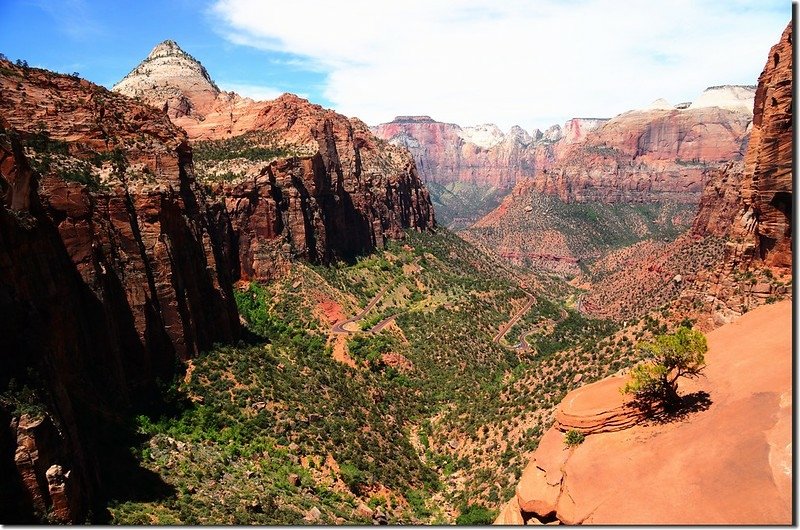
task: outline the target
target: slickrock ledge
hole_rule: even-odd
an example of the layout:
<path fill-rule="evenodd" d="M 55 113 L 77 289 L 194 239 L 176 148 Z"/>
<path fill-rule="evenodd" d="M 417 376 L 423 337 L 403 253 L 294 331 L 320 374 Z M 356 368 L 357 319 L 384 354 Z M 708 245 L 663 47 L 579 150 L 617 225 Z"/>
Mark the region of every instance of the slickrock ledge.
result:
<path fill-rule="evenodd" d="M 698 406 L 684 416 L 661 422 L 645 422 L 627 429 L 588 435 L 582 444 L 571 448 L 564 445 L 564 433 L 556 426 L 547 431 L 521 477 L 514 497 L 504 506 L 494 524 L 557 522 L 568 524 L 792 524 L 792 306 L 791 299 L 758 308 L 708 334 L 707 366 L 701 379 L 680 380 L 680 394 L 697 396 Z M 585 394 L 573 392 L 574 401 L 566 410 L 589 412 L 595 409 L 592 401 L 583 398 L 610 393 L 621 381 L 612 377 Z"/>
<path fill-rule="evenodd" d="M 571 430 L 576 430 L 584 434 L 592 434 L 617 431 L 631 427 L 644 420 L 646 416 L 644 411 L 634 406 L 630 401 L 630 397 L 620 393 L 619 389 L 625 385 L 627 377 L 621 376 L 609 378 L 575 389 L 566 396 L 557 409 L 555 419 L 555 428 L 563 432 Z"/>

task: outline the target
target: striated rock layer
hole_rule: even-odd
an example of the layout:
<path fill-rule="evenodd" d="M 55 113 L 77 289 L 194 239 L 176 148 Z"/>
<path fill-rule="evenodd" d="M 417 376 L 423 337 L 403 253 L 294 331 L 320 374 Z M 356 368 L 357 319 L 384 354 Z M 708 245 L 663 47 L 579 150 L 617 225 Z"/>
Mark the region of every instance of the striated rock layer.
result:
<path fill-rule="evenodd" d="M 554 518 L 566 524 L 790 524 L 792 520 L 792 463 L 791 300 L 758 308 L 739 319 L 708 334 L 707 366 L 701 379 L 681 382 L 681 393 L 697 396 L 698 410 L 672 422 L 638 424 L 627 429 L 588 435 L 583 443 L 573 448 L 565 447 L 562 430 L 551 428 L 543 437 L 517 487 L 516 496 L 504 508 L 495 524 L 516 524 Z M 593 402 L 596 393 L 591 386 L 575 391 L 582 394 L 584 411 L 608 404 L 602 384 L 617 384 L 616 379 L 600 382 L 598 402 Z"/>
<path fill-rule="evenodd" d="M 792 27 L 791 22 L 784 31 L 778 44 L 772 47 L 766 64 L 760 77 L 755 99 L 752 134 L 741 181 L 741 200 L 743 211 L 739 218 L 734 235 L 744 239 L 746 243 L 736 250 L 747 260 L 755 259 L 762 261 L 767 265 L 790 268 L 792 259 L 792 203 L 793 191 L 792 182 L 793 110 L 792 84 L 793 58 Z"/>
<path fill-rule="evenodd" d="M 641 314 L 670 301 L 663 295 L 679 293 L 678 310 L 694 319 L 706 330 L 729 321 L 752 307 L 781 298 L 790 291 L 792 232 L 791 200 L 792 196 L 792 55 L 791 24 L 778 42 L 771 50 L 756 91 L 752 135 L 743 161 L 735 161 L 710 172 L 690 231 L 675 241 L 659 248 L 622 250 L 617 258 L 610 256 L 592 266 L 591 276 L 601 277 L 584 299 L 583 309 L 594 316 L 622 319 Z M 673 279 L 680 275 L 679 290 Z M 613 260 L 618 262 L 616 266 L 608 266 Z M 645 290 L 645 296 L 635 296 Z"/>
<path fill-rule="evenodd" d="M 87 499 L 96 497 L 104 485 L 102 463 L 106 449 L 98 437 L 106 424 L 120 419 L 130 407 L 158 396 L 157 380 L 170 380 L 177 359 L 186 359 L 216 342 L 234 340 L 240 332 L 222 226 L 207 205 L 203 190 L 195 183 L 188 140 L 161 112 L 83 80 L 36 69 L 20 68 L 4 61 L 0 65 L 0 115 L 3 121 L 0 142 L 0 315 L 0 330 L 5 341 L 0 383 L 5 388 L 11 380 L 35 386 L 40 404 L 56 426 L 53 436 L 34 436 L 37 454 L 60 454 L 25 469 L 17 465 L 18 476 L 35 475 L 10 487 L 9 521 L 33 508 L 52 507 L 54 517 L 63 521 L 79 521 L 86 514 Z M 18 452 L 23 444 L 20 434 L 5 438 Z M 0 415 L 6 429 L 11 419 L 8 409 Z"/>
<path fill-rule="evenodd" d="M 386 240 L 402 238 L 404 229 L 428 229 L 435 225 L 433 210 L 427 190 L 419 177 L 413 160 L 406 151 L 377 139 L 360 120 L 350 119 L 288 93 L 272 101 L 256 101 L 217 89 L 202 66 L 170 40 L 156 47 L 146 59 L 114 87 L 114 91 L 140 99 L 167 112 L 174 124 L 185 129 L 192 141 L 213 141 L 240 137 L 248 142 L 251 134 L 268 135 L 292 154 L 288 158 L 277 155 L 273 161 L 239 161 L 246 169 L 244 177 L 214 188 L 215 195 L 223 199 L 231 217 L 243 278 L 270 279 L 280 275 L 290 257 L 301 257 L 317 263 L 327 263 L 336 258 L 348 258 L 383 246 Z"/>
<path fill-rule="evenodd" d="M 430 184 L 444 212 L 450 204 L 468 203 L 475 189 L 493 191 L 497 196 L 495 203 L 487 201 L 472 205 L 475 213 L 484 214 L 521 181 L 532 181 L 535 191 L 558 197 L 565 202 L 665 202 L 697 204 L 709 172 L 743 156 L 749 133 L 755 87 L 747 86 L 709 87 L 693 104 L 673 107 L 661 99 L 646 108 L 627 112 L 610 119 L 576 118 L 542 132 L 537 130 L 530 134 L 516 125 L 505 135 L 496 126 L 462 127 L 455 124 L 437 122 L 427 116 L 399 116 L 394 121 L 373 127 L 375 134 L 412 152 L 424 181 Z M 471 225 L 477 218 L 446 220 L 453 226 Z"/>
<path fill-rule="evenodd" d="M 622 430 L 633 426 L 641 422 L 645 415 L 644 411 L 632 405 L 626 397 L 618 391 L 627 381 L 627 377 L 612 377 L 578 388 L 567 394 L 557 408 L 555 415 L 555 428 L 562 432 L 576 430 L 585 435 Z"/>
<path fill-rule="evenodd" d="M 0 330 L 5 338 L 0 389 L 31 396 L 38 414 L 23 422 L 19 406 L 4 402 L 0 409 L 0 449 L 4 455 L 21 455 L 15 460 L 0 458 L 4 479 L 0 485 L 0 515 L 3 521 L 33 522 L 31 514 L 64 522 L 83 521 L 89 502 L 119 487 L 136 489 L 138 485 L 119 486 L 120 478 L 130 474 L 128 457 L 113 452 L 120 442 L 105 440 L 108 432 L 119 432 L 130 410 L 160 398 L 159 383 L 171 380 L 177 359 L 186 360 L 216 342 L 236 340 L 240 330 L 232 288 L 235 279 L 274 279 L 294 256 L 321 263 L 382 247 L 387 238 L 401 238 L 405 228 L 427 229 L 436 223 L 427 193 L 408 154 L 373 137 L 365 125 L 288 94 L 272 102 L 257 103 L 219 91 L 201 65 L 166 41 L 120 85 L 133 89 L 144 76 L 153 81 L 148 91 L 132 94 L 140 99 L 164 99 L 155 107 L 76 78 L 0 62 L 0 286 Z M 198 183 L 188 136 L 171 121 L 184 120 L 196 138 L 228 138 L 253 132 L 266 133 L 292 148 L 291 155 L 258 162 L 251 175 L 210 186 Z M 39 421 L 56 426 L 40 436 L 24 426 Z M 232 112 L 227 103 L 236 103 L 239 114 Z"/>

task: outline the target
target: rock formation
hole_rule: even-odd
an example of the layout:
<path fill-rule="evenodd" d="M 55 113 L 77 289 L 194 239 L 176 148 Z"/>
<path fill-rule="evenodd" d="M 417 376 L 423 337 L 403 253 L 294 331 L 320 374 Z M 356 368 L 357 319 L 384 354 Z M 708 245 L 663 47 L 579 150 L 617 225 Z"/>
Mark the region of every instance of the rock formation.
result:
<path fill-rule="evenodd" d="M 213 216 L 193 175 L 190 149 L 184 133 L 171 124 L 163 113 L 80 79 L 31 68 L 21 68 L 4 61 L 0 65 L 0 114 L 3 118 L 0 145 L 0 273 L 0 330 L 6 339 L 0 382 L 4 387 L 14 380 L 36 386 L 39 404 L 58 427 L 56 436 L 35 439 L 39 455 L 60 446 L 66 456 L 34 466 L 36 481 L 24 481 L 24 489 L 36 508 L 39 497 L 70 521 L 82 520 L 87 508 L 86 499 L 97 494 L 102 485 L 97 434 L 132 406 L 157 396 L 157 380 L 168 381 L 179 358 L 186 359 L 216 342 L 236 339 L 239 327 L 221 221 Z M 62 467 L 46 474 L 54 463 Z"/>
<path fill-rule="evenodd" d="M 433 186 L 435 200 L 444 206 L 443 211 L 452 203 L 474 192 L 474 188 L 494 190 L 499 201 L 519 182 L 539 192 L 556 196 L 566 202 L 653 202 L 674 201 L 691 205 L 698 202 L 709 171 L 742 158 L 752 115 L 751 103 L 754 95 L 754 86 L 709 87 L 693 104 L 677 109 L 661 99 L 644 109 L 626 112 L 611 119 L 573 118 L 561 126 L 555 125 L 544 132 L 534 131 L 531 135 L 516 125 L 504 136 L 495 125 L 472 128 L 437 122 L 426 116 L 399 116 L 394 121 L 371 128 L 378 136 L 408 149 L 414 157 L 424 181 L 444 187 L 444 192 Z M 474 215 L 464 223 L 452 223 L 454 215 L 447 215 L 446 223 L 460 227 L 471 224 L 479 217 Z M 476 213 L 488 213 L 488 202 L 475 205 Z"/>
<path fill-rule="evenodd" d="M 735 235 L 746 241 L 735 251 L 747 260 L 761 260 L 767 265 L 790 268 L 792 260 L 792 159 L 793 133 L 792 122 L 793 90 L 792 76 L 793 58 L 792 27 L 790 23 L 783 33 L 779 43 L 772 47 L 756 91 L 752 132 L 741 181 L 741 202 L 743 211 L 737 221 Z"/>
<path fill-rule="evenodd" d="M 556 163 L 543 170 L 534 180 L 536 190 L 557 196 L 566 202 L 636 202 L 673 201 L 683 203 L 698 203 L 708 170 L 743 157 L 751 115 L 740 106 L 729 108 L 699 106 L 681 110 L 673 108 L 654 108 L 626 112 L 605 122 L 600 126 L 570 141 L 566 135 Z"/>
<path fill-rule="evenodd" d="M 195 58 L 183 51 L 173 40 L 166 40 L 155 47 L 145 60 L 141 63 L 114 87 L 116 91 L 158 106 L 172 119 L 188 116 L 202 117 L 204 109 L 212 106 L 221 92 L 204 67 Z"/>
<path fill-rule="evenodd" d="M 291 257 L 302 257 L 318 264 L 384 247 L 385 240 L 402 238 L 404 229 L 427 229 L 436 225 L 427 190 L 418 177 L 414 163 L 408 153 L 377 139 L 361 121 L 348 118 L 287 93 L 274 101 L 256 101 L 217 89 L 202 66 L 170 40 L 156 46 L 146 59 L 114 87 L 114 91 L 137 98 L 166 111 L 175 124 L 185 129 L 192 141 L 212 141 L 240 137 L 249 142 L 252 134 L 267 135 L 289 154 L 262 161 L 241 160 L 243 177 L 213 188 L 215 195 L 223 198 L 232 222 L 233 236 L 237 243 L 242 278 L 267 280 L 278 276 Z"/>
<path fill-rule="evenodd" d="M 563 441 L 565 426 L 558 423 L 546 433 L 520 479 L 515 497 L 504 508 L 496 523 L 501 524 L 555 520 L 570 524 L 788 524 L 792 521 L 791 380 L 791 301 L 758 308 L 737 321 L 708 334 L 707 366 L 701 379 L 681 381 L 681 393 L 694 397 L 697 406 L 681 421 L 641 423 L 623 430 L 605 431 L 595 428 L 578 447 L 568 448 Z M 568 395 L 559 412 L 563 416 L 566 408 L 584 419 L 599 418 L 610 403 L 613 409 L 621 398 L 609 400 L 608 387 L 619 384 L 619 377 L 584 387 Z M 583 401 L 579 407 L 570 406 L 569 399 Z"/>
<path fill-rule="evenodd" d="M 666 295 L 679 296 L 676 309 L 696 319 L 701 327 L 708 329 L 729 321 L 753 307 L 786 296 L 791 289 L 786 284 L 791 271 L 792 123 L 791 99 L 792 85 L 791 71 L 792 51 L 790 25 L 770 53 L 756 91 L 752 132 L 744 159 L 710 171 L 691 229 L 687 234 L 660 248 L 639 249 L 629 253 L 622 268 L 607 267 L 616 257 L 610 256 L 592 267 L 602 279 L 585 298 L 584 310 L 599 317 L 626 318 L 668 302 Z M 719 103 L 730 87 L 720 87 L 712 101 Z M 680 273 L 685 278 L 679 288 L 669 279 Z M 738 99 L 729 96 L 730 106 L 736 106 Z M 643 291 L 649 294 L 638 298 L 630 295 Z"/>
<path fill-rule="evenodd" d="M 454 227 L 467 227 L 497 205 L 500 199 L 510 191 L 520 178 L 533 176 L 537 166 L 544 166 L 553 156 L 553 143 L 562 136 L 560 128 L 548 137 L 534 137 L 516 125 L 505 135 L 494 125 L 463 128 L 456 124 L 437 122 L 427 116 L 398 116 L 394 121 L 371 128 L 377 136 L 409 151 L 413 156 L 421 176 L 431 190 L 438 214 L 444 224 Z"/>
<path fill-rule="evenodd" d="M 753 130 L 744 163 L 732 163 L 711 175 L 714 180 L 707 183 L 692 231 L 666 247 L 664 254 L 671 262 L 679 249 L 697 241 L 730 238 L 725 259 L 689 277 L 675 274 L 670 283 L 692 283 L 669 308 L 684 317 L 699 307 L 704 314 L 699 322 L 704 329 L 722 325 L 707 334 L 709 348 L 703 378 L 680 382 L 681 391 L 694 406 L 685 411 L 687 415 L 664 422 L 641 421 L 622 400 L 608 390 L 623 383 L 616 377 L 573 390 L 559 406 L 554 427 L 545 434 L 519 482 L 515 498 L 506 505 L 495 523 L 504 524 L 556 520 L 569 524 L 789 524 L 792 520 L 791 347 L 792 300 L 763 304 L 787 295 L 787 286 L 775 276 L 785 279 L 791 264 L 791 64 L 792 48 L 791 23 L 771 51 L 756 93 Z M 573 428 L 588 434 L 583 444 L 569 450 L 563 443 L 563 431 Z M 650 276 L 663 276 L 665 271 L 655 266 Z M 619 274 L 609 274 L 604 282 L 619 281 Z M 627 269 L 637 268 L 642 260 L 628 264 Z M 583 305 L 592 305 L 591 294 Z"/>
<path fill-rule="evenodd" d="M 53 437 L 19 437 L 19 407 L 0 408 L 0 418 L 4 423 L 0 444 L 5 454 L 23 454 L 17 461 L 0 463 L 12 483 L 0 492 L 14 502 L 3 503 L 3 521 L 28 521 L 25 514 L 50 512 L 58 521 L 81 522 L 92 499 L 98 500 L 106 484 L 109 449 L 102 440 L 107 425 L 120 421 L 132 408 L 159 397 L 158 381 L 170 381 L 178 359 L 188 359 L 216 342 L 236 340 L 240 330 L 232 289 L 235 279 L 274 279 L 293 256 L 321 263 L 381 247 L 387 238 L 401 238 L 405 228 L 425 229 L 435 225 L 430 201 L 409 154 L 373 137 L 366 126 L 293 96 L 259 103 L 219 91 L 203 68 L 168 40 L 119 85 L 134 98 L 112 92 L 77 78 L 0 61 L 0 192 L 3 198 L 0 221 L 0 330 L 7 339 L 0 389 L 16 384 L 31 385 L 40 417 L 58 426 Z M 187 124 L 189 129 L 206 140 L 264 132 L 292 147 L 291 155 L 257 163 L 247 177 L 209 187 L 197 180 L 188 135 L 170 121 Z M 57 446 L 64 450 L 57 458 L 37 459 L 24 454 L 51 454 Z M 223 114 L 228 121 L 223 131 L 217 127 Z M 241 113 L 234 116 L 227 104 L 235 104 Z M 26 449 L 35 440 L 36 451 Z"/>

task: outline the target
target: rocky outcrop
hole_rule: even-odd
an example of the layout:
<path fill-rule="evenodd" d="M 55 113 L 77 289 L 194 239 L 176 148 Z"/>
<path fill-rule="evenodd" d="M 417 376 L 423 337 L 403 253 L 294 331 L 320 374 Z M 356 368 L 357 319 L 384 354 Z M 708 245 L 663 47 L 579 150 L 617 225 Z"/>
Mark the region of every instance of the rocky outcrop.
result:
<path fill-rule="evenodd" d="M 736 216 L 741 214 L 740 193 L 740 186 L 743 169 L 743 163 L 739 161 L 730 163 L 723 168 L 709 173 L 707 182 L 704 188 L 692 226 L 691 233 L 698 236 L 714 236 L 722 238 L 726 238 L 730 235 Z"/>
<path fill-rule="evenodd" d="M 435 226 L 434 215 L 427 190 L 417 174 L 413 160 L 405 151 L 377 139 L 361 121 L 348 118 L 288 93 L 273 101 L 256 101 L 218 90 L 203 67 L 170 40 L 156 47 L 146 59 L 113 88 L 117 92 L 139 98 L 156 107 L 166 109 L 173 123 L 185 129 L 193 142 L 243 137 L 247 142 L 250 134 L 268 135 L 292 154 L 269 161 L 242 161 L 244 176 L 228 184 L 213 187 L 214 193 L 223 200 L 230 215 L 243 278 L 266 280 L 279 276 L 290 258 L 300 257 L 316 263 L 326 263 L 383 247 L 387 239 L 402 239 L 404 229 L 424 230 Z"/>
<path fill-rule="evenodd" d="M 709 87 L 693 104 L 678 108 L 660 100 L 644 109 L 626 112 L 611 119 L 575 118 L 542 132 L 537 130 L 529 134 L 516 125 L 505 135 L 494 126 L 463 128 L 457 125 L 437 122 L 426 116 L 399 116 L 394 121 L 371 128 L 378 136 L 408 149 L 413 154 L 424 181 L 444 187 L 445 191 L 436 190 L 435 199 L 446 207 L 479 189 L 497 190 L 501 200 L 517 183 L 531 181 L 538 192 L 556 196 L 566 202 L 600 202 L 611 203 L 672 201 L 689 204 L 697 204 L 710 171 L 723 167 L 728 161 L 742 159 L 752 116 L 750 104 L 754 95 L 754 86 Z M 479 213 L 487 213 L 486 204 L 478 204 Z"/>
<path fill-rule="evenodd" d="M 631 403 L 628 396 L 622 395 L 619 390 L 627 381 L 627 377 L 612 377 L 574 390 L 565 397 L 556 409 L 554 426 L 558 431 L 565 432 L 575 430 L 585 435 L 622 430 L 641 422 L 646 416 L 646 412 Z"/>
<path fill-rule="evenodd" d="M 709 171 L 743 157 L 751 115 L 740 106 L 729 108 L 699 106 L 681 110 L 673 108 L 651 108 L 623 113 L 563 146 L 554 165 L 538 174 L 534 180 L 537 191 L 558 196 L 565 202 L 646 202 L 671 201 L 697 204 Z"/>
<path fill-rule="evenodd" d="M 555 520 L 568 524 L 790 524 L 792 517 L 792 458 L 791 305 L 790 301 L 761 307 L 708 334 L 707 366 L 701 379 L 681 380 L 681 393 L 693 397 L 694 407 L 682 418 L 664 422 L 644 422 L 626 429 L 587 435 L 582 444 L 569 449 L 563 442 L 563 432 L 555 427 L 547 431 L 521 477 L 514 498 L 505 506 L 496 522 L 502 524 Z M 582 394 L 587 404 L 593 401 L 591 387 L 568 394 L 568 398 Z M 581 407 L 585 412 L 594 407 Z"/>
<path fill-rule="evenodd" d="M 0 71 L 0 113 L 3 117 L 0 145 L 0 313 L 0 331 L 5 340 L 0 385 L 24 381 L 36 388 L 37 403 L 58 428 L 59 436 L 36 440 L 39 455 L 60 446 L 69 459 L 47 459 L 33 467 L 44 504 L 73 521 L 83 520 L 88 500 L 101 492 L 104 474 L 98 462 L 105 450 L 97 437 L 107 424 L 120 420 L 131 407 L 158 396 L 157 380 L 169 380 L 178 359 L 186 359 L 218 342 L 235 339 L 240 331 L 223 231 L 194 178 L 190 150 L 185 134 L 171 124 L 163 113 L 83 80 L 37 69 L 19 68 L 3 60 Z"/>
<path fill-rule="evenodd" d="M 741 202 L 743 210 L 736 223 L 735 236 L 745 241 L 733 251 L 745 261 L 758 260 L 770 266 L 790 268 L 792 257 L 792 178 L 793 114 L 792 79 L 793 57 L 792 26 L 790 23 L 783 33 L 779 43 L 772 47 L 766 64 L 760 77 L 754 105 L 753 128 L 741 182 Z"/>
<path fill-rule="evenodd" d="M 57 462 L 65 463 L 71 457 L 64 450 L 63 439 L 49 417 L 35 418 L 25 414 L 11 423 L 11 431 L 16 437 L 16 448 L 14 454 L 14 461 L 19 479 L 24 489 L 26 500 L 34 511 L 43 514 L 49 511 L 52 522 L 67 523 L 78 521 L 81 511 L 80 502 L 81 498 L 80 483 L 70 470 L 66 469 Z"/>

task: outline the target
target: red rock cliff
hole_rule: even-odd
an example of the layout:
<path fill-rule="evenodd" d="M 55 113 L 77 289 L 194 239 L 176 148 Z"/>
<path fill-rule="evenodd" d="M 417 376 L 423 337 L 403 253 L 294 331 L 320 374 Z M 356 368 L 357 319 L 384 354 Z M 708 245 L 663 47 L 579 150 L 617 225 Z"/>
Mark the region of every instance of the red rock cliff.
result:
<path fill-rule="evenodd" d="M 703 106 L 684 109 L 669 108 L 652 108 L 626 112 L 587 132 L 582 138 L 562 147 L 557 162 L 538 174 L 533 181 L 538 191 L 558 196 L 565 202 L 647 202 L 668 200 L 683 203 L 695 203 L 699 200 L 708 171 L 743 156 L 751 115 L 740 104 L 732 108 L 710 107 Z"/>
<path fill-rule="evenodd" d="M 36 69 L 18 68 L 5 61 L 0 63 L 0 110 L 3 132 L 0 148 L 0 311 L 0 331 L 5 340 L 0 384 L 6 386 L 10 379 L 42 384 L 41 398 L 50 418 L 59 426 L 58 436 L 35 437 L 29 444 L 37 454 L 60 454 L 42 460 L 61 469 L 31 466 L 36 480 L 17 483 L 35 508 L 39 498 L 68 521 L 79 520 L 86 511 L 86 500 L 103 487 L 97 435 L 102 425 L 156 393 L 156 379 L 168 380 L 178 358 L 185 359 L 217 342 L 237 338 L 239 327 L 223 234 L 193 176 L 190 149 L 184 133 L 171 124 L 164 114 L 83 80 Z M 10 446 L 31 438 L 18 434 Z"/>
<path fill-rule="evenodd" d="M 537 162 L 549 154 L 544 143 L 538 151 L 533 149 L 534 139 L 520 127 L 514 127 L 508 134 L 504 134 L 494 126 L 486 125 L 479 128 L 463 128 L 455 124 L 438 122 L 426 116 L 399 116 L 394 121 L 371 128 L 376 135 L 394 144 L 408 149 L 412 154 L 425 181 L 445 185 L 458 182 L 475 186 L 492 187 L 509 190 L 520 177 L 533 176 Z"/>
<path fill-rule="evenodd" d="M 766 64 L 760 77 L 754 105 L 753 129 L 741 181 L 741 204 L 743 211 L 735 227 L 735 235 L 746 240 L 740 251 L 747 259 L 757 259 L 770 266 L 791 267 L 792 257 L 792 157 L 793 135 L 792 121 L 793 91 L 792 75 L 793 59 L 792 25 L 788 24 L 778 44 L 772 47 Z"/>
<path fill-rule="evenodd" d="M 618 390 L 623 378 L 608 379 L 571 391 L 557 408 L 556 425 L 546 432 L 518 484 L 515 496 L 506 504 L 495 524 L 519 524 L 555 520 L 568 524 L 790 524 L 792 520 L 792 462 L 791 301 L 759 307 L 732 324 L 728 324 L 708 334 L 707 367 L 699 380 L 682 380 L 681 393 L 697 397 L 703 405 L 683 418 L 664 422 L 642 422 L 628 414 Z M 564 431 L 572 428 L 587 434 L 582 444 L 569 448 L 564 442 Z"/>
<path fill-rule="evenodd" d="M 230 211 L 243 278 L 269 279 L 279 275 L 290 257 L 296 256 L 322 263 L 383 247 L 387 239 L 401 239 L 404 229 L 427 229 L 436 225 L 427 189 L 418 176 L 414 162 L 407 152 L 376 138 L 360 120 L 348 118 L 288 93 L 273 101 L 254 101 L 231 92 L 219 91 L 200 64 L 169 40 L 156 47 L 147 58 L 113 89 L 117 92 L 139 98 L 156 107 L 165 109 L 175 124 L 185 129 L 192 141 L 215 140 L 238 137 L 252 133 L 269 134 L 299 154 L 289 159 L 250 165 L 247 177 L 213 189 Z"/>

